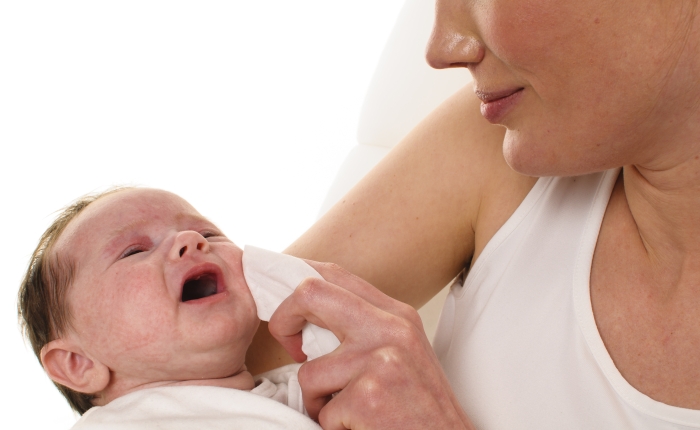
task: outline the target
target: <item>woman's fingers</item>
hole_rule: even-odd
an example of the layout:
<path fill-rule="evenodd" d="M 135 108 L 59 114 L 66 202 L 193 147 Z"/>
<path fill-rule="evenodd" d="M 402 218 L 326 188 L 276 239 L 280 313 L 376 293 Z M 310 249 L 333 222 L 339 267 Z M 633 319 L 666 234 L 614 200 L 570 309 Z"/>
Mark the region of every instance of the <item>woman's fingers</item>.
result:
<path fill-rule="evenodd" d="M 361 278 L 354 275 L 337 265 L 332 263 L 323 263 L 310 260 L 304 260 L 313 268 L 327 281 L 354 293 L 373 305 L 388 312 L 408 319 L 419 327 L 422 327 L 422 322 L 416 310 L 409 305 L 389 297 Z"/>
<path fill-rule="evenodd" d="M 338 349 L 326 355 L 304 364 L 299 370 L 298 376 L 300 385 L 304 387 L 303 394 L 304 405 L 310 417 L 318 420 L 319 411 L 332 399 L 332 395 L 342 390 L 361 372 L 364 362 L 360 354 L 341 345 Z"/>
<path fill-rule="evenodd" d="M 318 416 L 317 420 L 324 430 L 333 430 L 360 429 L 357 426 L 353 427 L 352 418 L 352 409 L 350 405 L 353 400 L 351 395 L 349 395 L 349 391 L 345 392 L 341 391 L 325 405 Z"/>
<path fill-rule="evenodd" d="M 271 318 L 268 326 L 271 333 L 286 350 L 290 352 L 295 359 L 299 354 L 300 345 L 299 338 L 299 333 L 308 322 L 330 330 L 343 342 L 349 330 L 365 330 L 368 322 L 376 320 L 376 316 L 370 316 L 367 312 L 377 312 L 377 308 L 369 306 L 365 300 L 351 292 L 326 281 L 315 278 L 306 278 L 289 297 L 282 302 Z M 344 317 L 338 319 L 339 314 Z"/>

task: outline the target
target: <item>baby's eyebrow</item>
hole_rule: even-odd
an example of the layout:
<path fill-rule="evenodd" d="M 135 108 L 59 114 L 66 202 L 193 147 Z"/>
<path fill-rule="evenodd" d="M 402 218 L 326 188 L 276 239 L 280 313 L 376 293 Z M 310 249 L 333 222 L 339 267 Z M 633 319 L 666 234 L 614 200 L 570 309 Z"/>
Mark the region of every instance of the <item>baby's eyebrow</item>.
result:
<path fill-rule="evenodd" d="M 101 249 L 100 255 L 109 255 L 121 251 L 119 248 L 116 252 L 115 250 L 120 243 L 125 233 L 129 233 L 148 222 L 149 221 L 145 219 L 142 219 L 129 223 L 117 229 L 110 233 L 105 246 Z"/>
<path fill-rule="evenodd" d="M 207 224 L 214 226 L 214 225 L 215 224 L 205 217 L 201 215 L 184 213 L 185 214 L 180 214 L 176 216 L 177 223 L 178 222 L 189 221 L 192 221 Z"/>

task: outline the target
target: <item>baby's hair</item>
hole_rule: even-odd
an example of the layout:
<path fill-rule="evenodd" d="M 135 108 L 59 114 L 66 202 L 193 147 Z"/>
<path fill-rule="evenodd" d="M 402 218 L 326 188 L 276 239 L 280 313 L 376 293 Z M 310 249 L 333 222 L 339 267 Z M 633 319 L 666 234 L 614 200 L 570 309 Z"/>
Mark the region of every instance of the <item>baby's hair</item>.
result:
<path fill-rule="evenodd" d="M 86 195 L 78 199 L 64 209 L 43 234 L 30 259 L 29 264 L 18 294 L 18 311 L 19 321 L 24 337 L 29 340 L 35 354 L 39 360 L 42 348 L 51 341 L 61 336 L 70 325 L 70 311 L 65 301 L 66 290 L 73 280 L 75 269 L 74 263 L 68 258 L 52 252 L 56 242 L 69 223 L 88 206 L 95 201 L 106 196 L 132 187 L 114 187 L 103 192 Z M 93 406 L 93 395 L 80 393 L 53 382 L 67 400 L 71 407 L 81 415 Z"/>

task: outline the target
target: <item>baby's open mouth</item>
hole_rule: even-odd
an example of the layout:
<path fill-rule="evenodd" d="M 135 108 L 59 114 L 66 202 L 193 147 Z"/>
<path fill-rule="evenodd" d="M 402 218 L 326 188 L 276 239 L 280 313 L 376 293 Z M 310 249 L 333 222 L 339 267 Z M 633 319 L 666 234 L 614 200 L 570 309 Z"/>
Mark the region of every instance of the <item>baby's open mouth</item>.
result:
<path fill-rule="evenodd" d="M 183 286 L 181 300 L 183 302 L 200 299 L 211 296 L 217 293 L 217 277 L 213 274 L 208 274 L 204 273 L 196 276 L 186 281 Z"/>

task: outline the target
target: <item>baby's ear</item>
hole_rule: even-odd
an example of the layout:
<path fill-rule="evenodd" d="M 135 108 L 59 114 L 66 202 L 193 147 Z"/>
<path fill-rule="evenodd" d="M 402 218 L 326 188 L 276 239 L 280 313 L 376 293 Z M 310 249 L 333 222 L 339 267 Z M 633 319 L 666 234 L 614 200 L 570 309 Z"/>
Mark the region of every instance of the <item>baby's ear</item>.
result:
<path fill-rule="evenodd" d="M 97 361 L 87 357 L 80 347 L 69 339 L 56 339 L 44 346 L 41 351 L 41 362 L 46 372 L 53 381 L 80 393 L 93 394 L 103 391 L 110 382 L 110 372 L 108 367 Z"/>

